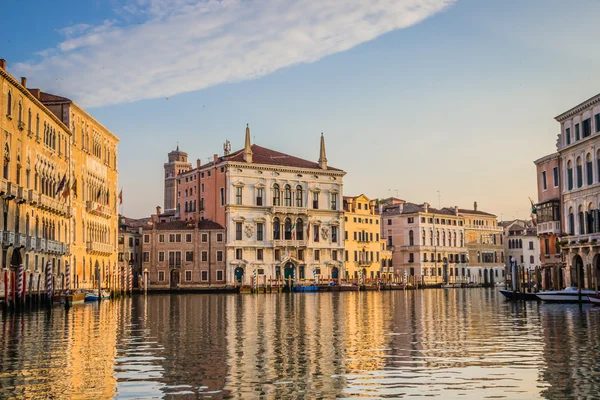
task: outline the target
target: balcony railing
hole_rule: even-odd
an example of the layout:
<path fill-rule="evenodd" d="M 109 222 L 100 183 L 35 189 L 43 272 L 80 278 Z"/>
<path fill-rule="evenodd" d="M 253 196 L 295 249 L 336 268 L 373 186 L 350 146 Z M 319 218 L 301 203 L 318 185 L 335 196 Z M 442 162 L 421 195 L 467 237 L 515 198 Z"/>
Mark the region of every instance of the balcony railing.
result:
<path fill-rule="evenodd" d="M 61 215 L 70 215 L 70 207 L 64 202 L 60 200 L 54 199 L 45 195 L 41 194 L 39 195 L 38 206 L 39 208 Z"/>
<path fill-rule="evenodd" d="M 37 241 L 37 249 L 36 249 L 38 253 L 46 252 L 47 250 L 47 240 L 43 238 L 38 238 Z"/>
<path fill-rule="evenodd" d="M 87 212 L 105 218 L 109 218 L 112 216 L 112 212 L 110 208 L 102 205 L 102 204 L 92 201 L 87 201 L 86 205 L 87 207 Z"/>
<path fill-rule="evenodd" d="M 498 226 L 494 226 L 476 225 L 464 225 L 464 229 L 475 230 L 491 231 L 501 233 L 503 233 L 504 229 L 502 227 Z"/>
<path fill-rule="evenodd" d="M 374 261 L 364 260 L 361 260 L 357 261 L 357 263 L 359 266 L 367 266 L 372 264 L 373 262 Z"/>
<path fill-rule="evenodd" d="M 27 245 L 27 235 L 22 233 L 18 233 L 20 234 L 15 234 L 15 246 L 20 247 L 24 247 L 24 249 Z"/>
<path fill-rule="evenodd" d="M 15 244 L 15 234 L 14 232 L 4 231 L 2 234 L 2 238 L 3 244 L 5 247 L 14 246 Z"/>
<path fill-rule="evenodd" d="M 47 239 L 47 251 L 48 253 L 61 254 L 65 254 L 65 244 L 57 241 Z"/>
<path fill-rule="evenodd" d="M 13 199 L 17 197 L 18 191 L 18 185 L 12 182 L 7 182 L 6 191 L 5 195 L 3 196 L 7 199 Z"/>
<path fill-rule="evenodd" d="M 17 189 L 17 191 L 16 202 L 20 204 L 23 203 L 25 203 L 27 200 L 28 194 L 28 190 L 24 188 L 19 186 Z"/>
<path fill-rule="evenodd" d="M 308 209 L 304 207 L 280 206 L 273 206 L 272 209 L 272 213 L 275 214 L 285 214 L 302 215 L 306 215 Z"/>
<path fill-rule="evenodd" d="M 88 241 L 87 244 L 87 252 L 89 253 L 101 255 L 111 255 L 114 251 L 113 247 L 109 244 L 101 243 L 92 241 Z"/>
<path fill-rule="evenodd" d="M 26 245 L 26 249 L 29 251 L 36 250 L 37 246 L 37 238 L 32 236 L 28 236 L 27 239 Z"/>
<path fill-rule="evenodd" d="M 274 240 L 274 246 L 277 247 L 306 247 L 306 241 L 304 240 Z"/>
<path fill-rule="evenodd" d="M 561 232 L 561 226 L 560 221 L 552 221 L 548 222 L 538 223 L 537 228 L 537 233 L 540 234 L 560 234 Z"/>
<path fill-rule="evenodd" d="M 8 187 L 8 182 L 5 180 L 0 178 L 0 194 L 1 196 L 5 196 L 6 195 L 8 190 L 7 185 Z"/>
<path fill-rule="evenodd" d="M 27 201 L 32 205 L 37 205 L 40 199 L 39 196 L 38 192 L 32 189 L 30 189 L 27 194 Z"/>

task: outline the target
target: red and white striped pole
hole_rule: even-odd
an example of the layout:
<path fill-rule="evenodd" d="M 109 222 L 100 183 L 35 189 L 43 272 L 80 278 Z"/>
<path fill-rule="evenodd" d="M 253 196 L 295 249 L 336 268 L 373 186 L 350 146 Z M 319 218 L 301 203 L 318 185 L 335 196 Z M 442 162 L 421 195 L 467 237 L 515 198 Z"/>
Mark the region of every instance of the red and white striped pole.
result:
<path fill-rule="evenodd" d="M 17 293 L 20 301 L 23 301 L 23 290 L 24 284 L 23 280 L 24 270 L 23 264 L 19 264 L 17 268 Z"/>
<path fill-rule="evenodd" d="M 70 292 L 71 280 L 71 270 L 69 262 L 66 262 L 65 265 L 65 273 L 66 277 L 65 282 L 65 289 L 68 294 Z"/>
<path fill-rule="evenodd" d="M 128 267 L 127 282 L 127 289 L 131 295 L 132 289 L 132 267 L 130 266 Z"/>
<path fill-rule="evenodd" d="M 53 286 L 52 265 L 53 264 L 49 261 L 46 266 L 46 299 L 49 304 L 52 304 Z"/>

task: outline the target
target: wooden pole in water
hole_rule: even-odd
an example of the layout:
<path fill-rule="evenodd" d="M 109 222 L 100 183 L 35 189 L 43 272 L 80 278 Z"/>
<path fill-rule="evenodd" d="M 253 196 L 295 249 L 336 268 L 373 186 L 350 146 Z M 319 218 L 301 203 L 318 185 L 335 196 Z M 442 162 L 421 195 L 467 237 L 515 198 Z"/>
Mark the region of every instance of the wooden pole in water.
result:
<path fill-rule="evenodd" d="M 580 307 L 581 305 L 582 300 L 581 293 L 581 283 L 580 270 L 579 265 L 575 264 L 577 281 L 578 289 L 578 300 Z"/>

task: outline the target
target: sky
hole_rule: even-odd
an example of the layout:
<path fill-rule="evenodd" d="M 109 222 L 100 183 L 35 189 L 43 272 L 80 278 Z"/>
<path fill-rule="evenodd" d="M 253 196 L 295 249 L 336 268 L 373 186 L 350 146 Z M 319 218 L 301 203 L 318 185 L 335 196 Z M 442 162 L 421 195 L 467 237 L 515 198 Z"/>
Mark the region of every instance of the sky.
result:
<path fill-rule="evenodd" d="M 328 164 L 345 170 L 344 195 L 366 194 L 370 198 L 395 196 L 416 203 L 470 208 L 476 200 L 480 210 L 491 212 L 503 220 L 530 216 L 529 198 L 537 199 L 535 160 L 554 151 L 560 126 L 553 117 L 600 92 L 597 74 L 600 64 L 596 30 L 600 1 L 582 0 L 576 3 L 555 0 L 182 0 L 112 0 L 68 1 L 4 0 L 0 58 L 6 58 L 10 74 L 27 77 L 29 86 L 73 99 L 121 139 L 119 146 L 119 184 L 124 194 L 123 214 L 134 218 L 150 215 L 163 201 L 163 166 L 167 153 L 177 146 L 188 153 L 194 167 L 198 158 L 205 164 L 215 153 L 222 154 L 225 140 L 230 140 L 233 150 L 243 147 L 245 127 L 249 123 L 253 143 L 314 161 L 318 160 L 320 132 L 325 134 Z"/>

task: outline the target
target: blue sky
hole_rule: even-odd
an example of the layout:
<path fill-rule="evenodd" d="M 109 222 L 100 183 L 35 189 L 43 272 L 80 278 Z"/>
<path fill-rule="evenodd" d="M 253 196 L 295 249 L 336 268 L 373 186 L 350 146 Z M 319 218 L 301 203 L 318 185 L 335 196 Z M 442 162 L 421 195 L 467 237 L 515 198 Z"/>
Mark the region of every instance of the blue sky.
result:
<path fill-rule="evenodd" d="M 344 194 L 364 193 L 372 198 L 393 195 L 414 202 L 428 201 L 437 207 L 439 189 L 442 206 L 470 207 L 477 200 L 480 208 L 507 219 L 529 215 L 527 197 L 537 198 L 534 160 L 553 151 L 560 126 L 552 119 L 563 111 L 600 92 L 597 77 L 600 59 L 595 32 L 600 1 L 581 0 L 575 9 L 570 2 L 547 0 L 482 0 L 273 1 L 119 0 L 76 2 L 57 0 L 50 2 L 4 0 L 2 11 L 8 15 L 0 45 L 0 57 L 7 58 L 9 73 L 28 77 L 28 85 L 72 98 L 120 137 L 120 184 L 124 189 L 124 213 L 135 218 L 148 215 L 162 202 L 162 164 L 176 144 L 189 153 L 192 163 L 222 152 L 222 143 L 229 138 L 234 149 L 242 147 L 246 122 L 258 144 L 316 161 L 321 131 L 325 133 L 329 164 L 346 170 Z"/>

